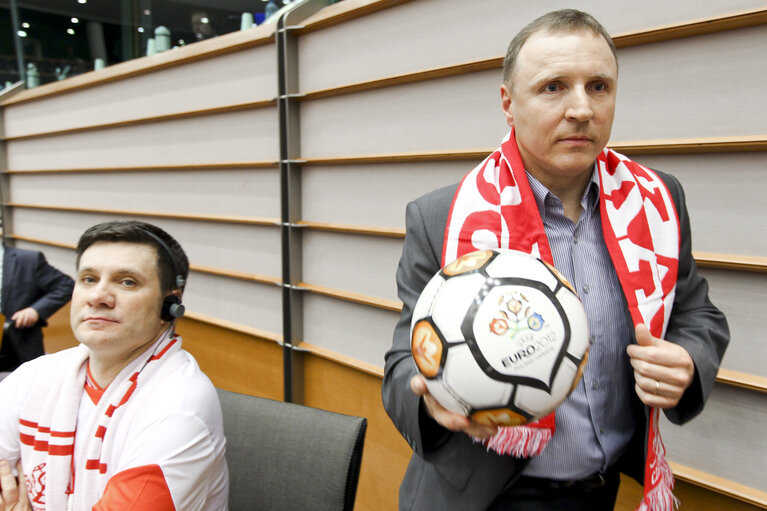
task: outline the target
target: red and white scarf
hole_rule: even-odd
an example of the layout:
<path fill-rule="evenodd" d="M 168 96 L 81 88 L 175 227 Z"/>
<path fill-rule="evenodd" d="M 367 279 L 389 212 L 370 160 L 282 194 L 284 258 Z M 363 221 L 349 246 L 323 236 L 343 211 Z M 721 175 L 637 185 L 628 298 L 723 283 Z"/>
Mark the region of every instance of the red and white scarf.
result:
<path fill-rule="evenodd" d="M 600 181 L 599 203 L 604 240 L 618 276 L 634 324 L 645 323 L 654 337 L 664 338 L 674 299 L 679 257 L 680 231 L 676 209 L 668 189 L 656 173 L 607 148 L 598 155 L 596 162 Z M 512 249 L 529 253 L 551 264 L 553 259 L 539 211 L 525 171 L 512 128 L 499 148 L 464 177 L 455 194 L 446 226 L 442 258 L 443 267 L 460 256 L 479 249 Z M 665 458 L 665 451 L 658 428 L 659 410 L 653 407 L 650 413 L 643 499 L 637 510 L 665 511 L 673 508 L 675 501 L 672 493 L 673 477 Z M 539 454 L 555 432 L 555 413 L 536 422 L 516 427 L 503 427 L 485 444 L 500 454 L 528 457 Z"/>
<path fill-rule="evenodd" d="M 119 452 L 120 446 L 111 442 L 110 428 L 114 429 L 123 415 L 122 411 L 138 386 L 158 385 L 162 379 L 161 374 L 169 374 L 184 358 L 171 356 L 181 348 L 181 339 L 172 335 L 170 329 L 146 351 L 122 370 L 107 388 L 98 403 L 92 423 L 87 425 L 86 440 L 83 459 L 74 459 L 74 446 L 80 398 L 83 398 L 89 351 L 83 344 L 74 348 L 42 378 L 37 381 L 20 413 L 20 429 L 21 457 L 31 506 L 34 511 L 89 510 L 97 503 L 112 472 L 109 465 L 113 452 Z"/>

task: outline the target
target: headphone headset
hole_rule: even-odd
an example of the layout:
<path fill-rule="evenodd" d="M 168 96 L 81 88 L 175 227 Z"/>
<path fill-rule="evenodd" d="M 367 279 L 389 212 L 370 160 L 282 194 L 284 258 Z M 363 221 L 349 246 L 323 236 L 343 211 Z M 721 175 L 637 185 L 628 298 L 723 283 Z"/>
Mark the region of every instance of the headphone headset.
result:
<path fill-rule="evenodd" d="M 182 303 L 180 297 L 174 294 L 170 294 L 163 299 L 160 316 L 162 320 L 170 322 L 178 318 L 182 317 L 185 311 L 185 307 Z M 185 280 L 181 272 L 178 264 L 174 255 L 166 243 L 160 237 L 146 229 L 140 229 L 154 240 L 163 250 L 169 258 L 173 266 L 175 277 L 175 285 L 176 289 L 183 290 L 185 284 Z"/>

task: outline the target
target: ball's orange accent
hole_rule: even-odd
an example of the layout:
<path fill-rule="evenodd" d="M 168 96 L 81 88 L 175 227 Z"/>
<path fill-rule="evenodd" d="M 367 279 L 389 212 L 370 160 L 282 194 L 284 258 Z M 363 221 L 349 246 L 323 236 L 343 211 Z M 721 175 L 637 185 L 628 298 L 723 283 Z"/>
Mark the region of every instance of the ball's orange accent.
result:
<path fill-rule="evenodd" d="M 412 354 L 420 372 L 428 378 L 435 378 L 439 373 L 443 347 L 440 339 L 433 327 L 428 321 L 420 321 L 415 326 L 413 330 L 412 343 Z"/>
<path fill-rule="evenodd" d="M 589 348 L 587 348 L 581 361 L 578 368 L 576 376 L 571 387 L 570 392 L 573 392 L 577 386 L 581 378 L 587 362 L 589 354 Z"/>
<path fill-rule="evenodd" d="M 503 408 L 498 409 L 484 410 L 474 412 L 470 417 L 472 420 L 480 424 L 488 426 L 518 426 L 527 423 L 528 421 L 525 417 L 510 410 Z"/>
<path fill-rule="evenodd" d="M 480 268 L 485 265 L 494 253 L 488 249 L 483 251 L 477 251 L 466 254 L 460 257 L 443 268 L 443 273 L 447 276 L 452 276 L 473 271 Z"/>
<path fill-rule="evenodd" d="M 554 266 L 550 264 L 545 261 L 541 260 L 558 278 L 561 282 L 577 296 L 577 292 L 574 288 L 569 282 Z"/>

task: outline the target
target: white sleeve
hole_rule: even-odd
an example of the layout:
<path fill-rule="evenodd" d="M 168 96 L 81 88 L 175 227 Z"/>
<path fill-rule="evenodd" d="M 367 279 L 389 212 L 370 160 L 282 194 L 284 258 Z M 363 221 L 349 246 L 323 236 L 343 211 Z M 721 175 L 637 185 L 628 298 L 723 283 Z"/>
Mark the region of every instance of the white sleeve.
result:
<path fill-rule="evenodd" d="M 177 510 L 201 510 L 219 478 L 226 475 L 226 468 L 222 452 L 217 452 L 215 436 L 198 415 L 175 413 L 155 421 L 148 421 L 140 425 L 132 425 L 130 439 L 124 444 L 115 473 L 132 468 L 150 465 L 159 465 Z"/>
<path fill-rule="evenodd" d="M 29 365 L 23 365 L 0 382 L 0 459 L 5 459 L 14 467 L 20 456 L 19 429 L 19 417 L 22 400 L 31 383 L 33 371 L 31 371 Z"/>

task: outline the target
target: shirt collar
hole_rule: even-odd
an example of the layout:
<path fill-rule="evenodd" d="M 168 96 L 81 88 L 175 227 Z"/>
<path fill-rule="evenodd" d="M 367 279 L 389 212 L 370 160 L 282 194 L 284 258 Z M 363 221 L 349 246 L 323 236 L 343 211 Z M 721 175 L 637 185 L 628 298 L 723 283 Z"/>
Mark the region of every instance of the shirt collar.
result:
<path fill-rule="evenodd" d="M 561 201 L 533 176 L 528 172 L 526 172 L 529 183 L 537 204 L 538 209 L 542 219 L 545 219 L 550 205 L 559 204 L 561 209 Z M 581 205 L 586 212 L 592 212 L 598 204 L 599 200 L 599 176 L 597 172 L 597 167 L 595 161 L 590 180 L 584 191 L 581 201 Z"/>

